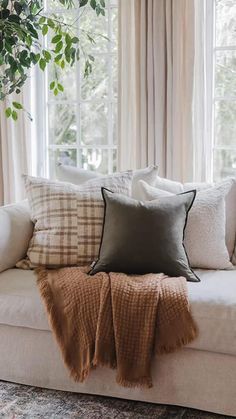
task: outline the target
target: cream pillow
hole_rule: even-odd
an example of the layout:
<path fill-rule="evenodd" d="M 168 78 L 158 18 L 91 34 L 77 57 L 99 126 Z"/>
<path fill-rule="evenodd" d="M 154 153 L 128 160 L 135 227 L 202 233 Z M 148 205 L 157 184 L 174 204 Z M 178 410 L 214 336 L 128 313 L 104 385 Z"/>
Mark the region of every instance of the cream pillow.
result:
<path fill-rule="evenodd" d="M 225 197 L 232 186 L 232 179 L 219 186 L 217 186 L 197 192 L 196 198 L 188 216 L 188 220 L 185 231 L 184 243 L 190 262 L 190 266 L 194 268 L 211 269 L 232 269 L 233 266 L 230 260 L 225 241 Z M 161 197 L 165 194 L 168 196 L 175 195 L 170 192 L 161 190 L 151 186 L 140 180 L 139 185 L 143 200 L 152 200 Z"/>
<path fill-rule="evenodd" d="M 40 266 L 55 267 L 71 265 L 88 265 L 98 257 L 100 243 L 102 230 L 104 211 L 104 206 L 101 193 L 101 187 L 105 187 L 113 191 L 125 194 L 130 196 L 132 177 L 132 172 L 123 172 L 125 173 L 93 179 L 81 186 L 77 186 L 69 183 L 51 182 L 45 179 L 24 176 L 26 190 L 31 210 L 31 218 L 35 225 L 33 235 L 27 253 L 30 263 L 27 265 L 31 267 Z"/>
<path fill-rule="evenodd" d="M 231 179 L 227 179 L 221 182 L 216 184 L 202 183 L 186 183 L 183 185 L 184 191 L 188 191 L 194 189 L 198 191 L 205 189 L 208 189 L 213 186 L 219 187 L 226 182 L 226 184 L 229 180 L 232 181 L 232 186 L 227 194 L 225 198 L 226 210 L 226 245 L 231 259 L 234 264 L 236 264 L 236 260 L 234 255 L 232 254 L 235 252 L 236 236 L 236 179 L 232 178 Z"/>

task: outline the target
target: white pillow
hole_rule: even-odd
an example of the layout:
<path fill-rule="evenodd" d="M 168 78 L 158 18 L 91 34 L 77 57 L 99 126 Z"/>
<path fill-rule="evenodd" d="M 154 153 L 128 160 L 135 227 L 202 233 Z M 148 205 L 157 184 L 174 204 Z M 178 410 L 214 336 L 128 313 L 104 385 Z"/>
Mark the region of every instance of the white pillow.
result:
<path fill-rule="evenodd" d="M 187 226 L 186 224 L 184 243 L 190 262 L 190 266 L 194 268 L 211 269 L 232 269 L 233 265 L 231 264 L 225 241 L 225 197 L 232 186 L 232 180 L 228 180 L 220 185 L 199 191 L 196 196 L 193 206 L 189 212 Z M 174 195 L 170 192 L 161 190 L 151 186 L 140 180 L 139 185 L 143 200 L 150 200 L 159 198 L 165 195 L 167 196 Z"/>
<path fill-rule="evenodd" d="M 71 183 L 76 185 L 80 185 L 92 179 L 97 178 L 104 176 L 97 172 L 89 170 L 81 169 L 71 166 L 60 164 L 57 167 L 57 176 L 58 180 Z M 132 191 L 130 195 L 136 199 L 139 199 L 138 181 L 142 179 L 149 184 L 154 184 L 157 178 L 158 167 L 153 165 L 146 168 L 133 171 L 132 187 L 131 188 Z"/>
<path fill-rule="evenodd" d="M 142 199 L 140 198 L 139 185 L 139 181 L 142 180 L 146 182 L 151 185 L 155 183 L 158 176 L 157 175 L 158 171 L 158 167 L 154 165 L 152 165 L 144 169 L 140 169 L 133 171 L 133 175 L 131 191 L 131 196 L 135 199 Z"/>
<path fill-rule="evenodd" d="M 81 169 L 78 168 L 73 166 L 65 165 L 59 163 L 56 169 L 57 179 L 60 181 L 72 183 L 78 185 L 80 185 L 89 180 L 95 178 L 103 176 L 99 173 L 94 171 L 89 170 Z"/>
<path fill-rule="evenodd" d="M 154 183 L 146 182 L 148 183 L 152 186 L 156 187 L 156 188 L 176 194 L 180 193 L 184 191 L 182 183 L 170 180 L 166 178 L 162 178 L 159 176 L 158 175 L 155 179 Z M 145 180 L 144 178 L 143 180 Z"/>
<path fill-rule="evenodd" d="M 231 259 L 234 264 L 236 264 L 236 247 L 235 249 L 236 241 L 236 178 L 231 178 L 230 180 L 233 182 L 231 187 L 225 198 L 226 208 L 226 245 Z M 159 177 L 157 177 L 155 182 L 151 185 L 175 194 L 194 189 L 198 191 L 210 188 L 214 186 L 220 186 L 229 180 L 227 179 L 221 182 L 216 184 L 212 183 L 187 183 L 183 184 Z"/>
<path fill-rule="evenodd" d="M 33 234 L 33 224 L 30 217 L 30 213 L 29 206 L 27 201 L 22 201 L 22 202 L 1 207 L 0 208 L 0 224 L 1 228 L 0 241 L 0 272 L 15 266 L 17 262 L 25 256 L 28 248 L 29 242 Z"/>

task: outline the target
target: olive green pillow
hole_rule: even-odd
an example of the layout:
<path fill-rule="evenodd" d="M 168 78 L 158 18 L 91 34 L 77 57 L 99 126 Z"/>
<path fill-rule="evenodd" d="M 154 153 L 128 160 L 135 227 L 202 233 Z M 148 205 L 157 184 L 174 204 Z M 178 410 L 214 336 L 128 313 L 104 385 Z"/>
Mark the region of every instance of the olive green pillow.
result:
<path fill-rule="evenodd" d="M 129 274 L 164 273 L 170 276 L 184 276 L 187 280 L 197 282 L 199 279 L 190 268 L 187 255 L 183 244 L 184 232 L 187 221 L 188 213 L 193 203 L 197 191 L 191 191 L 181 194 L 169 197 L 164 197 L 157 200 L 145 202 L 135 200 L 127 196 L 112 192 L 102 187 L 102 193 L 105 205 L 103 231 L 98 259 L 94 264 L 90 273 L 92 275 L 100 271 L 109 272 L 123 272 Z"/>

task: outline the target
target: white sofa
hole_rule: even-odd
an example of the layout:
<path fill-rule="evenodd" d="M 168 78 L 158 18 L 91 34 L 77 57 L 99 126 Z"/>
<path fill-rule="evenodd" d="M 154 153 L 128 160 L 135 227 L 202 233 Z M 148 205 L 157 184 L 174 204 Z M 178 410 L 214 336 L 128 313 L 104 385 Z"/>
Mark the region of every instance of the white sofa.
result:
<path fill-rule="evenodd" d="M 0 379 L 20 383 L 42 387 L 85 393 L 104 395 L 150 402 L 186 406 L 228 415 L 236 416 L 236 271 L 196 271 L 201 279 L 201 283 L 188 283 L 189 295 L 192 313 L 199 327 L 199 337 L 184 349 L 173 354 L 156 357 L 153 361 L 153 387 L 149 389 L 129 389 L 118 386 L 115 382 L 115 372 L 106 368 L 99 368 L 92 372 L 88 380 L 82 384 L 76 383 L 70 378 L 67 370 L 62 361 L 61 355 L 52 335 L 36 284 L 36 277 L 33 271 L 13 268 L 17 260 L 24 256 L 32 231 L 32 225 L 25 204 L 0 208 L 0 279 Z"/>

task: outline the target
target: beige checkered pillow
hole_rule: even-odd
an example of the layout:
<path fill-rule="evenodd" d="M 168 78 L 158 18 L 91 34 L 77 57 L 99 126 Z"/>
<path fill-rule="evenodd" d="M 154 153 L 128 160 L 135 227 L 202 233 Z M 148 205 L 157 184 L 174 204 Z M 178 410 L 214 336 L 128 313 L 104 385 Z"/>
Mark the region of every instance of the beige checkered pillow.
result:
<path fill-rule="evenodd" d="M 41 266 L 54 267 L 72 265 L 88 265 L 98 257 L 103 222 L 104 206 L 101 193 L 101 187 L 105 187 L 111 190 L 128 195 L 130 195 L 132 176 L 132 172 L 124 172 L 124 173 L 92 179 L 81 186 L 76 186 L 68 183 L 52 182 L 44 179 L 24 176 L 26 190 L 31 210 L 31 217 L 35 225 L 33 236 L 31 240 L 27 254 L 30 261 L 31 266 Z"/>

